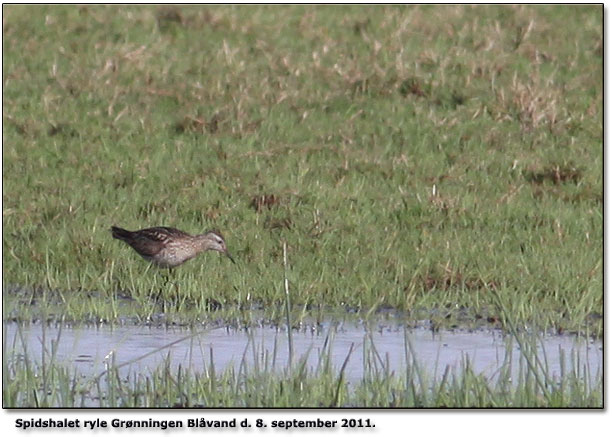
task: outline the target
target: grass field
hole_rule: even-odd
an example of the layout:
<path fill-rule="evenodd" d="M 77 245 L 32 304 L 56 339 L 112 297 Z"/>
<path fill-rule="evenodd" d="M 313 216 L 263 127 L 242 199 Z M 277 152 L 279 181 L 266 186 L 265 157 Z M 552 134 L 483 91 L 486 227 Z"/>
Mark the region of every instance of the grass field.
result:
<path fill-rule="evenodd" d="M 442 327 L 466 320 L 490 320 L 494 327 L 510 314 L 517 325 L 601 335 L 603 327 L 603 158 L 603 9 L 599 6 L 120 6 L 3 6 L 3 283 L 4 319 L 30 320 L 115 321 L 124 316 L 146 321 L 163 311 L 167 322 L 189 323 L 217 318 L 250 323 L 250 308 L 264 309 L 269 320 L 284 319 L 283 242 L 287 243 L 291 301 L 296 314 L 319 314 L 340 308 L 366 316 L 381 310 L 396 310 L 411 318 L 430 318 Z M 221 229 L 238 264 L 210 252 L 177 269 L 169 281 L 109 234 L 113 223 L 130 229 L 167 224 L 195 234 L 209 228 Z"/>
<path fill-rule="evenodd" d="M 408 326 L 418 320 L 430 320 L 432 329 L 477 324 L 500 327 L 517 339 L 525 331 L 579 332 L 599 338 L 603 332 L 603 7 L 599 6 L 3 6 L 3 320 L 84 323 L 250 324 L 263 322 L 295 324 L 340 313 L 365 319 L 394 313 Z M 55 360 L 53 343 L 40 357 L 21 355 L 4 340 L 3 405 L 12 407 L 79 406 L 171 406 L 602 407 L 602 380 L 589 387 L 579 366 L 554 382 L 544 369 L 526 366 L 516 384 L 492 384 L 465 365 L 458 374 L 435 380 L 413 365 L 402 375 L 372 373 L 349 389 L 344 383 L 342 369 L 289 367 L 279 375 L 267 368 L 194 374 L 189 368 L 177 374 L 167 366 L 123 380 L 111 363 L 106 376 L 87 380 Z M 238 265 L 210 252 L 167 274 L 154 269 L 109 234 L 111 224 L 133 229 L 166 224 L 196 234 L 213 227 L 222 230 Z"/>

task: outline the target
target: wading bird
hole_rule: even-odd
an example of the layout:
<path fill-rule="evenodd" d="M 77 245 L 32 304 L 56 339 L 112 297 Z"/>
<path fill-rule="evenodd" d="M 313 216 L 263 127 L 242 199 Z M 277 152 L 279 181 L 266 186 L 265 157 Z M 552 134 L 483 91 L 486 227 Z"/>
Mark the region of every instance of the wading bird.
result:
<path fill-rule="evenodd" d="M 171 227 L 154 227 L 133 231 L 129 231 L 112 225 L 111 230 L 112 236 L 127 243 L 141 256 L 155 265 L 164 268 L 174 268 L 195 257 L 203 251 L 214 250 L 226 255 L 234 264 L 235 262 L 228 250 L 224 239 L 221 233 L 217 231 L 209 231 L 203 234 L 193 236 L 187 233 Z"/>

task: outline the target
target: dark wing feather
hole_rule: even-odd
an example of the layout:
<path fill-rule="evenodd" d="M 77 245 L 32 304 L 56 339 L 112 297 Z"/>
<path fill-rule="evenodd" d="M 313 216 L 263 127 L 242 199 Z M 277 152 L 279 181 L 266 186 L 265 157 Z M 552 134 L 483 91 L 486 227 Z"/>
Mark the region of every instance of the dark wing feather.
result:
<path fill-rule="evenodd" d="M 140 230 L 138 233 L 143 235 L 143 237 L 150 239 L 154 241 L 162 241 L 164 242 L 169 239 L 178 238 L 183 238 L 190 237 L 190 235 L 186 233 L 175 228 L 167 227 L 153 227 Z"/>
<path fill-rule="evenodd" d="M 188 233 L 175 228 L 169 227 L 160 227 L 166 232 L 174 237 L 183 238 L 188 238 L 192 235 Z"/>
<path fill-rule="evenodd" d="M 130 244 L 137 252 L 146 257 L 153 257 L 165 248 L 169 240 L 176 238 L 183 238 L 189 235 L 175 228 L 163 227 L 153 227 L 134 232 Z"/>

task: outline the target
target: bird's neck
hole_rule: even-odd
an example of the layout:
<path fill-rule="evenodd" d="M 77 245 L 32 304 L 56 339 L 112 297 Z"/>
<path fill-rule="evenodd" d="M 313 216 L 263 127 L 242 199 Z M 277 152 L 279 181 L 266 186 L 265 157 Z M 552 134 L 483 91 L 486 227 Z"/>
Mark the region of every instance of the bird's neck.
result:
<path fill-rule="evenodd" d="M 193 237 L 193 242 L 199 252 L 205 251 L 210 249 L 211 248 L 213 244 L 210 240 L 210 238 L 206 235 L 208 234 L 201 234 Z"/>

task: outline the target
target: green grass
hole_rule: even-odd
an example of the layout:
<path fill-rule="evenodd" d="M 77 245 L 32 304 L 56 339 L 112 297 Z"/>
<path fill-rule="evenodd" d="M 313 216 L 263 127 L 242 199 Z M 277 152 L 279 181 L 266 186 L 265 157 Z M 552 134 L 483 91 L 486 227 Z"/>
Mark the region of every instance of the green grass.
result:
<path fill-rule="evenodd" d="M 602 8 L 597 6 L 82 6 L 3 6 L 3 278 L 4 318 L 114 321 L 130 315 L 143 322 L 164 311 L 167 322 L 188 323 L 216 318 L 249 321 L 251 308 L 263 308 L 270 320 L 284 320 L 283 242 L 287 243 L 291 302 L 298 313 L 346 308 L 367 313 L 394 308 L 409 318 L 432 317 L 441 325 L 456 323 L 457 318 L 503 320 L 495 295 L 517 322 L 544 329 L 603 333 L 603 242 L 603 75 Z M 238 267 L 213 253 L 198 257 L 174 272 L 173 287 L 123 244 L 110 238 L 110 224 L 133 228 L 167 224 L 195 233 L 214 227 L 224 232 Z"/>

